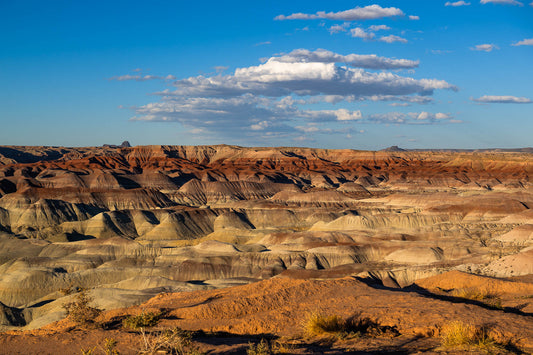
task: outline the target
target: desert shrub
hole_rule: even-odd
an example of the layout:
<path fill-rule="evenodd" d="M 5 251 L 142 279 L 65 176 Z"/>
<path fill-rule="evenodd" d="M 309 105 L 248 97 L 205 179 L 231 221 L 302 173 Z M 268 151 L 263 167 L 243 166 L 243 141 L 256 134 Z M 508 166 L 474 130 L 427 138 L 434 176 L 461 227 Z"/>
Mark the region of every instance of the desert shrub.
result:
<path fill-rule="evenodd" d="M 317 313 L 312 313 L 304 323 L 304 332 L 308 335 L 314 336 L 319 335 L 325 335 L 329 334 L 342 338 L 360 336 L 362 335 L 375 337 L 378 336 L 396 336 L 400 334 L 395 327 L 383 326 L 367 317 L 363 317 L 359 314 L 356 314 L 347 319 L 344 319 L 336 315 L 325 316 Z"/>
<path fill-rule="evenodd" d="M 69 295 L 75 291 L 76 291 L 80 290 L 76 287 L 75 287 L 73 283 L 71 282 L 69 285 L 63 288 L 59 288 L 59 292 L 64 295 Z"/>
<path fill-rule="evenodd" d="M 117 349 L 116 350 L 117 342 L 115 339 L 111 338 L 107 338 L 105 339 L 104 350 L 104 354 L 107 355 L 119 355 L 119 353 Z"/>
<path fill-rule="evenodd" d="M 150 327 L 154 326 L 158 323 L 162 313 L 147 312 L 143 312 L 138 315 L 133 315 L 129 316 L 123 320 L 123 327 L 135 330 L 146 327 Z"/>
<path fill-rule="evenodd" d="M 89 304 L 93 299 L 86 294 L 86 292 L 80 292 L 74 296 L 74 302 L 69 302 L 64 304 L 63 307 L 66 311 L 69 318 L 76 323 L 82 325 L 86 325 L 95 324 L 95 318 L 101 313 L 100 309 L 89 306 Z"/>
<path fill-rule="evenodd" d="M 375 321 L 367 317 L 363 317 L 359 314 L 356 314 L 349 318 L 345 322 L 345 331 L 351 333 L 373 337 L 383 336 L 388 337 L 394 337 L 400 335 L 396 327 L 386 326 L 382 325 Z"/>
<path fill-rule="evenodd" d="M 249 343 L 249 347 L 247 350 L 247 355 L 268 355 L 272 354 L 272 351 L 269 344 L 265 339 L 261 339 L 261 341 L 257 344 Z"/>
<path fill-rule="evenodd" d="M 340 316 L 334 315 L 327 316 L 317 313 L 311 313 L 308 317 L 304 324 L 304 332 L 308 335 L 321 335 L 335 333 L 344 331 L 345 326 L 345 322 Z"/>
<path fill-rule="evenodd" d="M 288 343 L 286 339 L 285 340 L 281 339 L 276 339 L 278 340 L 273 340 L 270 345 L 271 353 L 274 354 L 282 354 L 293 353 L 296 347 L 292 344 Z"/>
<path fill-rule="evenodd" d="M 486 350 L 490 352 L 494 349 L 500 348 L 500 345 L 495 342 L 489 334 L 489 329 L 486 327 L 481 327 L 459 321 L 453 321 L 444 325 L 441 329 L 440 334 L 443 346 L 448 347 L 474 347 Z"/>
<path fill-rule="evenodd" d="M 193 347 L 192 342 L 192 333 L 177 327 L 176 328 L 148 334 L 141 328 L 141 332 L 143 339 L 142 349 L 140 350 L 138 354 L 143 355 L 162 353 L 180 355 L 198 355 L 202 354 L 198 349 Z"/>

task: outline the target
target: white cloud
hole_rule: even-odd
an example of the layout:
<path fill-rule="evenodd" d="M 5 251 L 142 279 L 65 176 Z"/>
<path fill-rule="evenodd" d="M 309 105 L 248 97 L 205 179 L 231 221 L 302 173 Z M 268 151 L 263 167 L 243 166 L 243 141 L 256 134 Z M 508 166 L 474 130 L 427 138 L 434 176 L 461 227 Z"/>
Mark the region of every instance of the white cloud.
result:
<path fill-rule="evenodd" d="M 433 98 L 426 96 L 404 96 L 384 95 L 375 95 L 371 96 L 362 97 L 363 100 L 367 100 L 376 102 L 379 101 L 397 101 L 409 103 L 424 104 L 433 103 Z"/>
<path fill-rule="evenodd" d="M 408 95 L 374 95 L 366 96 L 344 95 L 317 95 L 319 96 L 314 96 L 306 100 L 298 100 L 294 102 L 301 105 L 308 104 L 314 104 L 323 103 L 336 104 L 340 102 L 362 102 L 366 101 L 379 102 L 387 102 L 394 101 L 407 103 L 406 105 L 402 104 L 394 105 L 396 104 L 390 104 L 393 106 L 408 106 L 411 104 L 428 104 L 434 102 L 433 98 L 428 96 L 420 96 L 416 95 L 412 96 Z"/>
<path fill-rule="evenodd" d="M 345 32 L 347 31 L 346 26 L 338 25 L 333 25 L 327 30 L 332 34 L 341 32 Z"/>
<path fill-rule="evenodd" d="M 407 107 L 411 105 L 412 104 L 406 103 L 398 103 L 397 102 L 389 104 L 389 106 L 394 107 Z"/>
<path fill-rule="evenodd" d="M 275 17 L 275 20 L 292 20 L 297 19 L 301 20 L 322 19 L 337 20 L 352 21 L 376 19 L 397 16 L 402 16 L 404 15 L 403 11 L 395 7 L 383 8 L 378 5 L 371 5 L 364 7 L 357 7 L 344 11 L 327 13 L 323 11 L 320 11 L 315 14 L 295 13 L 288 16 L 282 15 Z"/>
<path fill-rule="evenodd" d="M 340 110 L 332 111 L 328 111 L 336 116 L 338 121 L 347 121 L 358 120 L 362 118 L 362 116 L 361 111 L 349 111 L 345 109 L 338 109 Z M 322 111 L 325 112 L 329 112 L 327 111 Z"/>
<path fill-rule="evenodd" d="M 293 93 L 300 96 L 309 95 L 352 95 L 359 96 L 382 95 L 429 95 L 436 89 L 449 89 L 456 90 L 456 87 L 442 80 L 430 79 L 416 79 L 401 76 L 388 72 L 368 72 L 362 69 L 339 66 L 330 62 L 281 62 L 275 57 L 260 65 L 236 69 L 234 75 L 216 76 L 209 77 L 199 76 L 176 81 L 177 91 L 163 93 L 169 96 L 186 96 L 190 97 L 199 96 L 226 97 L 242 95 L 247 93 L 275 97 L 287 96 Z"/>
<path fill-rule="evenodd" d="M 471 3 L 461 0 L 461 1 L 451 2 L 447 2 L 446 1 L 445 6 L 459 7 L 460 6 L 467 6 L 471 5 Z"/>
<path fill-rule="evenodd" d="M 390 69 L 407 69 L 417 67 L 418 61 L 380 57 L 374 55 L 340 54 L 322 49 L 311 51 L 304 49 L 298 49 L 286 54 L 270 58 L 260 65 L 238 68 L 231 74 L 202 75 L 174 81 L 175 90 L 166 90 L 159 93 L 161 100 L 135 108 L 136 115 L 132 120 L 177 122 L 192 132 L 215 137 L 245 140 L 256 143 L 258 139 L 269 139 L 294 138 L 302 133 L 301 127 L 314 123 L 328 122 L 328 128 L 308 129 L 306 135 L 325 133 L 325 129 L 331 129 L 331 134 L 350 133 L 346 128 L 355 129 L 353 125 L 363 122 L 370 123 L 391 123 L 386 120 L 363 115 L 360 109 L 354 106 L 363 101 L 383 101 L 425 104 L 432 102 L 431 93 L 439 89 L 458 90 L 454 86 L 443 80 L 431 79 L 417 79 L 386 71 Z M 433 115 L 423 119 L 416 119 L 408 115 L 402 118 L 408 123 L 431 123 L 446 122 L 450 120 Z M 362 68 L 377 69 L 381 71 L 369 72 Z M 316 104 L 320 105 L 320 110 L 312 107 Z M 333 104 L 341 107 L 332 109 Z"/>
<path fill-rule="evenodd" d="M 385 42 L 388 43 L 400 42 L 401 43 L 405 43 L 409 42 L 405 39 L 401 37 L 394 35 L 390 35 L 388 36 L 384 36 L 380 37 L 379 41 Z"/>
<path fill-rule="evenodd" d="M 260 121 L 259 123 L 251 125 L 250 128 L 253 130 L 263 130 L 269 127 L 269 122 L 267 121 Z"/>
<path fill-rule="evenodd" d="M 460 123 L 461 121 L 453 119 L 453 116 L 447 113 L 433 113 L 422 111 L 424 112 L 411 112 L 407 113 L 399 112 L 390 112 L 382 114 L 375 114 L 366 116 L 366 121 L 375 123 L 388 124 L 409 124 L 424 125 L 448 123 Z"/>
<path fill-rule="evenodd" d="M 525 39 L 516 43 L 512 44 L 512 46 L 533 46 L 533 38 L 529 39 Z"/>
<path fill-rule="evenodd" d="M 486 4 L 490 3 L 499 4 L 511 5 L 518 6 L 523 6 L 523 3 L 520 2 L 516 0 L 481 0 L 480 3 L 482 4 Z"/>
<path fill-rule="evenodd" d="M 419 16 L 411 15 L 409 17 L 410 20 L 419 20 L 420 18 Z"/>
<path fill-rule="evenodd" d="M 533 101 L 530 99 L 525 97 L 507 96 L 498 96 L 486 95 L 476 99 L 472 98 L 470 99 L 473 101 L 481 103 L 523 103 L 521 104 L 528 103 L 532 103 Z"/>
<path fill-rule="evenodd" d="M 391 28 L 389 26 L 385 25 L 373 25 L 368 28 L 368 29 L 373 32 L 383 30 L 390 30 Z"/>
<path fill-rule="evenodd" d="M 359 28 L 354 28 L 350 30 L 350 35 L 355 38 L 361 38 L 366 40 L 370 40 L 374 38 L 375 36 L 375 34 L 371 32 L 368 32 L 363 29 L 358 27 Z"/>
<path fill-rule="evenodd" d="M 357 68 L 376 69 L 411 69 L 419 67 L 419 61 L 381 57 L 374 54 L 366 55 L 353 54 L 343 55 L 323 49 L 319 49 L 312 51 L 305 49 L 295 49 L 289 53 L 278 57 L 274 57 L 270 58 L 270 61 L 293 63 L 345 63 Z"/>
<path fill-rule="evenodd" d="M 470 49 L 475 51 L 479 51 L 492 52 L 490 51 L 495 50 L 499 49 L 499 47 L 493 44 L 481 44 L 479 45 L 474 46 L 476 47 L 471 47 Z"/>
<path fill-rule="evenodd" d="M 129 75 L 115 76 L 110 78 L 107 80 L 124 81 L 134 80 L 137 81 L 160 80 L 175 80 L 176 78 L 175 76 L 171 75 L 164 76 L 146 75 L 131 75 L 127 74 Z"/>
<path fill-rule="evenodd" d="M 353 134 L 364 133 L 364 130 L 359 130 L 357 131 L 350 127 L 344 127 L 340 129 L 325 128 L 321 128 L 316 122 L 312 122 L 304 126 L 295 126 L 294 128 L 299 131 L 304 133 L 311 134 L 331 134 L 340 133 L 344 135 L 350 136 Z"/>

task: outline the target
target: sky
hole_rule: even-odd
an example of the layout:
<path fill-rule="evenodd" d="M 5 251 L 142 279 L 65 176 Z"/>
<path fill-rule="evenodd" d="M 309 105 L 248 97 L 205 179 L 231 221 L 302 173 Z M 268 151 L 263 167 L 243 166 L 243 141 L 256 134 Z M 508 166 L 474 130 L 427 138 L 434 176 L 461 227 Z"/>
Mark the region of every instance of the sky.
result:
<path fill-rule="evenodd" d="M 133 145 L 165 144 L 180 145 L 227 144 L 245 146 L 295 146 L 378 150 L 393 145 L 411 149 L 466 148 L 512 148 L 533 146 L 533 1 L 525 0 L 416 1 L 412 0 L 352 1 L 277 0 L 265 1 L 136 1 L 0 0 L 0 145 L 95 146 L 129 141 Z"/>

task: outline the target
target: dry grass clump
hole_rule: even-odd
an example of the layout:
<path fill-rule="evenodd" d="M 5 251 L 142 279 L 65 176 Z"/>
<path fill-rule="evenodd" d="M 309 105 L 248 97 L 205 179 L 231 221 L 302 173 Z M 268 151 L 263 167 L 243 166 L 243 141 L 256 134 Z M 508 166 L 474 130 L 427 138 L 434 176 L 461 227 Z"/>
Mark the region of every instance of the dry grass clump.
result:
<path fill-rule="evenodd" d="M 246 352 L 247 355 L 270 355 L 273 353 L 269 344 L 265 339 L 261 339 L 261 340 L 258 344 L 249 343 L 249 347 Z"/>
<path fill-rule="evenodd" d="M 258 343 L 255 344 L 250 342 L 248 348 L 245 353 L 248 355 L 263 355 L 280 354 L 284 354 L 293 353 L 295 349 L 294 345 L 289 343 L 286 338 L 280 338 L 278 339 L 274 339 L 269 342 L 267 340 L 263 339 Z"/>
<path fill-rule="evenodd" d="M 317 313 L 311 313 L 307 319 L 304 323 L 304 332 L 308 335 L 314 336 L 341 332 L 345 330 L 345 322 L 340 316 L 334 315 L 327 316 Z"/>
<path fill-rule="evenodd" d="M 119 353 L 117 349 L 116 350 L 117 342 L 115 339 L 111 338 L 107 338 L 105 339 L 104 350 L 104 354 L 107 355 L 119 355 Z"/>
<path fill-rule="evenodd" d="M 182 355 L 198 355 L 202 354 L 199 350 L 192 345 L 192 333 L 177 327 L 176 328 L 148 334 L 141 328 L 141 332 L 143 339 L 142 349 L 137 353 L 140 355 L 165 354 Z"/>
<path fill-rule="evenodd" d="M 122 323 L 124 327 L 129 329 L 136 330 L 147 327 L 151 327 L 157 325 L 161 316 L 160 312 L 157 313 L 153 312 L 143 312 L 138 315 L 131 315 L 124 319 Z"/>
<path fill-rule="evenodd" d="M 367 317 L 362 317 L 358 313 L 347 319 L 345 319 L 337 315 L 331 315 L 327 316 L 312 312 L 304 323 L 304 332 L 310 336 L 333 335 L 342 338 L 360 336 L 364 335 L 373 337 L 382 336 L 396 336 L 400 334 L 395 327 L 383 326 Z"/>
<path fill-rule="evenodd" d="M 102 310 L 94 307 L 89 306 L 89 304 L 93 299 L 86 294 L 86 292 L 81 292 L 74 296 L 74 302 L 69 302 L 64 304 L 63 307 L 66 311 L 69 318 L 76 323 L 80 325 L 92 325 L 96 324 L 95 318 L 99 316 Z"/>
<path fill-rule="evenodd" d="M 446 347 L 475 347 L 481 350 L 485 349 L 490 352 L 492 350 L 500 347 L 489 334 L 489 329 L 486 327 L 481 327 L 459 321 L 453 321 L 444 325 L 441 329 L 440 334 L 442 341 L 442 345 Z"/>
<path fill-rule="evenodd" d="M 104 346 L 98 346 L 98 347 L 100 351 L 96 352 L 97 347 L 86 349 L 81 348 L 81 355 L 94 355 L 98 354 L 111 355 L 120 355 L 120 354 L 116 348 L 118 342 L 115 339 L 111 338 L 106 338 L 105 341 Z"/>
<path fill-rule="evenodd" d="M 459 289 L 453 290 L 451 294 L 454 297 L 478 301 L 483 303 L 492 308 L 502 309 L 502 301 L 499 294 L 490 290 L 473 288 L 466 288 L 464 289 Z"/>

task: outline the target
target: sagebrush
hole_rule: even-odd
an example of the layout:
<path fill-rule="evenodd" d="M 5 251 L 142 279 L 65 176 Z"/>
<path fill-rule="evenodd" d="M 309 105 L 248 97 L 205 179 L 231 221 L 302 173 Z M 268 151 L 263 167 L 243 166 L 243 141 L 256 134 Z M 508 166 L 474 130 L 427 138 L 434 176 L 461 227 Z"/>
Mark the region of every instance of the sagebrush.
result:
<path fill-rule="evenodd" d="M 71 320 L 80 325 L 87 325 L 96 324 L 95 320 L 100 314 L 103 311 L 97 308 L 88 305 L 93 301 L 92 297 L 88 296 L 86 292 L 80 292 L 75 295 L 73 301 L 64 304 L 63 306 L 67 313 L 67 315 Z"/>

